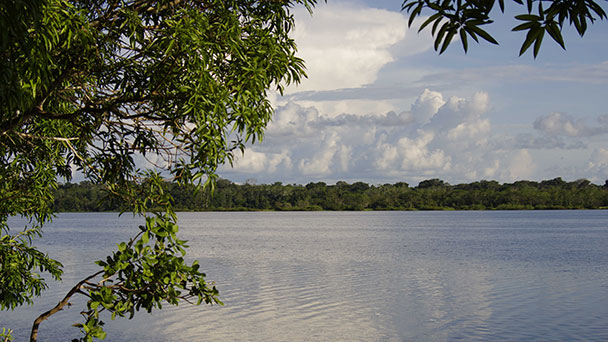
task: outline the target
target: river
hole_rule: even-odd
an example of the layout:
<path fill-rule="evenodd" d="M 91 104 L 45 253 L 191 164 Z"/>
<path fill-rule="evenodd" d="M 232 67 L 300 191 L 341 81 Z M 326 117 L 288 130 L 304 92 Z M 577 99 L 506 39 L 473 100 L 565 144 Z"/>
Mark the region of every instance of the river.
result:
<path fill-rule="evenodd" d="M 148 314 L 142 311 L 133 319 L 106 320 L 107 341 L 608 341 L 608 211 L 423 211 L 417 212 L 229 212 L 179 213 L 181 238 L 189 240 L 188 258 L 199 260 L 209 280 L 217 283 L 224 306 L 194 306 L 186 304 Z M 0 327 L 15 328 L 15 341 L 26 340 L 34 317 L 53 306 L 74 283 L 96 270 L 93 260 L 104 259 L 117 242 L 126 240 L 137 232 L 141 219 L 109 213 L 61 213 L 47 228 L 38 246 L 65 264 L 64 282 L 52 284 L 35 306 L 0 312 Z M 71 324 L 79 321 L 84 299 L 77 299 L 70 308 L 53 316 L 40 327 L 40 341 L 68 341 L 81 335 Z"/>

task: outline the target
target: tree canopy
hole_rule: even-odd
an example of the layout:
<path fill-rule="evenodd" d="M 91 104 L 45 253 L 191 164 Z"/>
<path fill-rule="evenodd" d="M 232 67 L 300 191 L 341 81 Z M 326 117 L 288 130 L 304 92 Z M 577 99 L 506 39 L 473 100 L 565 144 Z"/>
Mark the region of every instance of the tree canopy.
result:
<path fill-rule="evenodd" d="M 315 1 L 245 1 L 47 0 L 6 0 L 0 6 L 0 309 L 11 309 L 31 301 L 46 285 L 38 270 L 48 272 L 57 279 L 61 274 L 61 264 L 33 247 L 32 242 L 52 215 L 49 205 L 59 176 L 70 180 L 73 168 L 79 170 L 91 181 L 104 186 L 106 197 L 124 202 L 129 211 L 147 216 L 140 232 L 132 240 L 118 244 L 118 250 L 100 263 L 102 271 L 76 285 L 71 294 L 82 293 L 90 298 L 85 323 L 80 325 L 86 340 L 104 336 L 98 312 L 105 310 L 115 315 L 133 314 L 142 307 L 149 311 L 164 301 L 175 304 L 181 299 L 196 297 L 198 302 L 219 302 L 215 288 L 208 287 L 197 265 L 186 265 L 183 258 L 185 242 L 176 238 L 177 226 L 170 199 L 159 185 L 161 172 L 182 184 L 212 182 L 218 165 L 231 161 L 235 152 L 243 149 L 244 143 L 260 140 L 273 111 L 266 92 L 273 88 L 281 92 L 285 85 L 299 81 L 304 75 L 303 61 L 296 56 L 296 46 L 289 34 L 293 27 L 292 6 L 298 4 L 311 7 Z M 31 220 L 27 228 L 9 227 L 8 217 L 19 214 Z M 32 340 L 36 339 L 38 325 L 49 316 L 42 315 L 33 326 Z M 160 212 L 148 213 L 151 205 L 163 207 Z"/>
<path fill-rule="evenodd" d="M 260 140 L 273 111 L 267 96 L 269 89 L 281 90 L 305 76 L 303 62 L 296 54 L 296 45 L 290 34 L 294 23 L 292 6 L 305 6 L 311 11 L 316 0 L 3 0 L 0 4 L 0 309 L 5 310 L 30 302 L 47 286 L 41 273 L 47 272 L 58 280 L 61 275 L 61 263 L 36 249 L 33 243 L 53 214 L 51 205 L 58 178 L 70 179 L 73 170 L 80 170 L 86 178 L 104 189 L 104 199 L 121 202 L 124 209 L 146 217 L 133 239 L 119 243 L 114 253 L 98 263 L 102 269 L 78 283 L 57 306 L 40 316 L 34 324 L 30 340 L 35 341 L 40 323 L 65 305 L 71 296 L 79 293 L 89 298 L 81 328 L 84 340 L 105 337 L 99 312 L 108 311 L 113 316 L 132 315 L 141 308 L 149 310 L 195 297 L 197 302 L 218 303 L 217 290 L 206 283 L 198 265 L 184 262 L 185 242 L 179 239 L 172 197 L 163 190 L 163 176 L 181 184 L 214 184 L 216 168 L 244 149 L 244 143 Z M 494 40 L 478 27 L 488 23 L 494 1 L 454 1 L 406 0 L 402 5 L 413 20 L 425 7 L 436 12 L 424 24 L 433 24 L 437 47 L 443 51 L 458 32 L 466 51 L 466 36 Z M 595 17 L 605 19 L 606 15 L 594 1 L 549 1 L 549 6 L 527 0 L 527 14 L 518 18 L 525 24 L 516 28 L 529 31 L 522 53 L 534 42 L 536 56 L 545 31 L 559 43 L 563 24 L 570 21 L 582 35 Z M 10 227 L 10 216 L 22 216 L 30 220 L 26 227 Z"/>
<path fill-rule="evenodd" d="M 483 180 L 470 183 L 453 185 L 438 179 L 423 180 L 415 187 L 403 182 L 393 184 L 371 185 L 361 182 L 349 184 L 342 181 L 332 185 L 321 183 L 309 183 L 305 185 L 275 183 L 271 184 L 236 184 L 224 179 L 218 179 L 213 194 L 209 190 L 195 191 L 194 186 L 180 186 L 175 183 L 164 182 L 165 190 L 173 197 L 175 210 L 188 211 L 229 211 L 270 210 L 274 211 L 351 210 L 502 210 L 525 209 L 608 209 L 608 185 L 595 185 L 584 179 L 568 182 L 558 178 L 538 182 L 534 181 L 520 181 L 502 184 L 496 181 Z M 102 188 L 89 182 L 82 182 L 78 184 L 68 183 L 59 185 L 54 197 L 53 209 L 58 212 L 82 212 L 115 211 L 121 210 L 120 203 L 99 202 Z"/>

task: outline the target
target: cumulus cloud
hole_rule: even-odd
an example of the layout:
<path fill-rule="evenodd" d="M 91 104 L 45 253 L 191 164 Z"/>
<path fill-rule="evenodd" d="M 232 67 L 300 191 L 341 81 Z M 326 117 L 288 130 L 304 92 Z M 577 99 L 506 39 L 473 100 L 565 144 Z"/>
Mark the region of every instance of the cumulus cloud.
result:
<path fill-rule="evenodd" d="M 531 155 L 528 150 L 522 149 L 517 153 L 513 156 L 509 162 L 508 169 L 509 174 L 508 175 L 509 179 L 512 180 L 530 179 L 534 173 L 537 167 L 533 160 Z"/>
<path fill-rule="evenodd" d="M 549 150 L 553 149 L 564 150 L 569 150 L 584 149 L 588 147 L 582 140 L 568 141 L 561 136 L 547 135 L 548 134 L 539 135 L 528 133 L 517 133 L 513 135 L 494 136 L 490 143 L 494 149 L 499 150 L 524 149 L 533 150 Z"/>
<path fill-rule="evenodd" d="M 305 107 L 293 102 L 291 102 L 283 106 L 277 108 L 273 117 L 266 130 L 267 135 L 284 135 L 309 136 L 317 133 L 317 131 L 313 129 L 311 124 L 320 120 L 320 115 L 318 110 L 313 107 Z"/>
<path fill-rule="evenodd" d="M 591 127 L 585 124 L 584 120 L 580 119 L 575 119 L 565 114 L 556 112 L 542 116 L 536 119 L 534 123 L 534 128 L 545 133 L 552 135 L 560 135 L 574 137 L 581 137 L 590 136 L 608 133 L 608 115 L 605 115 L 598 117 L 596 126 Z"/>
<path fill-rule="evenodd" d="M 608 178 L 608 149 L 600 147 L 601 148 L 595 148 L 591 154 L 589 161 L 587 165 L 586 173 L 591 180 L 601 182 Z"/>
<path fill-rule="evenodd" d="M 290 101 L 287 105 L 278 107 L 272 121 L 267 128 L 267 135 L 277 135 L 284 134 L 301 136 L 305 135 L 318 134 L 319 130 L 328 127 L 360 126 L 368 128 L 376 126 L 386 126 L 390 127 L 401 126 L 408 126 L 414 122 L 414 118 L 411 111 L 404 111 L 397 113 L 390 111 L 383 114 L 368 114 L 364 115 L 348 114 L 342 114 L 335 116 L 321 115 L 319 111 L 316 107 L 306 106 Z"/>
<path fill-rule="evenodd" d="M 317 101 L 289 100 L 285 103 L 293 102 L 306 107 L 314 107 L 326 117 L 334 117 L 345 113 L 355 115 L 365 115 L 389 112 L 390 111 L 396 111 L 400 110 L 389 101 L 369 100 L 357 99 L 359 100 L 347 100 L 325 101 Z"/>
<path fill-rule="evenodd" d="M 449 98 L 447 102 L 438 108 L 437 112 L 433 115 L 429 123 L 429 126 L 438 130 L 446 130 L 457 127 L 460 123 L 477 121 L 484 114 L 485 114 L 488 108 L 489 97 L 487 93 L 482 92 L 478 92 L 470 99 L 461 98 L 453 96 Z M 429 99 L 429 101 L 435 101 L 435 99 Z"/>
<path fill-rule="evenodd" d="M 393 177 L 421 177 L 445 175 L 452 170 L 460 170 L 481 163 L 478 152 L 471 150 L 486 144 L 490 130 L 490 122 L 483 116 L 488 107 L 489 96 L 480 92 L 467 99 L 454 97 L 444 100 L 443 94 L 425 89 L 407 110 L 397 112 L 391 111 L 380 114 L 357 115 L 348 113 L 335 116 L 326 115 L 315 107 L 307 106 L 292 102 L 277 108 L 275 116 L 267 129 L 264 142 L 251 151 L 247 150 L 244 157 L 237 161 L 237 171 L 248 169 L 252 172 L 272 174 L 284 181 L 292 178 L 327 177 L 342 178 L 346 175 L 375 175 Z"/>
<path fill-rule="evenodd" d="M 411 109 L 415 117 L 417 122 L 424 124 L 428 122 L 432 116 L 436 114 L 438 111 L 446 102 L 443 98 L 442 94 L 438 92 L 425 89 L 423 93 L 417 98 Z"/>
<path fill-rule="evenodd" d="M 440 149 L 436 149 L 430 150 L 428 145 L 433 139 L 433 134 L 429 132 L 422 132 L 416 139 L 410 139 L 406 137 L 400 139 L 397 143 L 398 151 L 400 151 L 401 161 L 401 170 L 407 171 L 410 170 L 420 170 L 431 169 L 435 170 L 440 169 L 447 170 L 450 166 L 450 158 L 445 155 L 445 152 Z"/>
<path fill-rule="evenodd" d="M 292 169 L 292 163 L 288 152 L 285 150 L 279 153 L 265 152 L 257 152 L 254 148 L 249 148 L 243 155 L 239 155 L 235 158 L 234 169 L 235 171 L 245 173 L 259 173 L 264 172 L 275 173 L 280 166 L 284 170 L 288 170 Z"/>
<path fill-rule="evenodd" d="M 552 85 L 562 86 L 567 82 L 602 85 L 607 81 L 608 62 L 589 64 L 525 64 L 519 60 L 509 65 L 500 65 L 490 61 L 466 67 L 467 63 L 439 63 L 414 55 L 431 49 L 432 38 L 407 28 L 407 20 L 403 13 L 365 7 L 364 2 L 345 2 L 338 0 L 318 4 L 312 16 L 300 7 L 295 9 L 296 26 L 293 35 L 298 45 L 300 56 L 306 61 L 308 77 L 299 87 L 289 87 L 286 96 L 271 98 L 276 113 L 267 128 L 264 141 L 246 150 L 245 155 L 237 160 L 235 169 L 222 168 L 221 175 L 237 181 L 249 178 L 253 172 L 256 178 L 268 182 L 278 181 L 299 183 L 337 180 L 379 182 L 402 181 L 413 182 L 435 177 L 444 179 L 452 183 L 483 178 L 504 181 L 542 177 L 548 174 L 565 177 L 584 177 L 588 174 L 602 175 L 608 173 L 608 149 L 604 148 L 608 126 L 608 114 L 588 121 L 557 112 L 530 119 L 529 113 L 536 112 L 538 103 L 549 103 L 551 108 L 543 111 L 586 111 L 596 105 L 579 106 L 554 98 L 561 91 Z M 532 87 L 538 90 L 537 83 L 546 84 L 544 95 L 531 100 L 525 93 Z M 496 121 L 490 116 L 498 114 L 503 116 Z M 473 92 L 486 88 L 489 92 Z"/>
<path fill-rule="evenodd" d="M 602 142 L 597 132 L 608 121 L 608 117 L 599 117 L 595 128 L 562 115 L 550 115 L 539 118 L 535 124 L 536 130 L 528 126 L 529 133 L 520 131 L 496 133 L 488 116 L 491 100 L 486 92 L 478 92 L 466 97 L 447 96 L 443 93 L 427 88 L 403 110 L 360 115 L 351 113 L 329 115 L 316 107 L 293 102 L 279 106 L 262 143 L 246 150 L 245 155 L 237 161 L 235 170 L 223 169 L 221 174 L 230 179 L 247 179 L 253 172 L 262 183 L 278 181 L 300 183 L 319 180 L 329 182 L 338 180 L 380 182 L 406 181 L 410 183 L 436 177 L 454 183 L 485 179 L 495 179 L 503 182 L 524 179 L 537 179 L 544 175 L 578 178 L 600 178 L 608 172 L 608 150 L 600 146 Z M 595 154 L 583 156 L 581 152 L 595 147 Z M 566 168 L 577 160 L 578 167 L 571 169 Z M 585 136 L 592 134 L 592 139 Z"/>
<path fill-rule="evenodd" d="M 295 13 L 296 23 L 293 37 L 298 45 L 299 55 L 306 61 L 307 73 L 309 77 L 296 88 L 289 89 L 289 91 L 323 90 L 358 87 L 374 82 L 380 69 L 388 63 L 392 62 L 394 58 L 389 51 L 389 48 L 405 38 L 407 27 L 407 21 L 402 14 L 385 10 L 354 6 L 332 1 L 327 4 L 318 4 L 312 16 L 303 8 L 296 9 Z"/>
<path fill-rule="evenodd" d="M 351 148 L 340 143 L 338 135 L 333 131 L 331 134 L 327 135 L 321 144 L 316 147 L 320 148 L 309 158 L 305 158 L 301 159 L 298 166 L 300 171 L 303 175 L 326 175 L 331 173 L 332 169 L 339 168 L 340 171 L 348 171 L 349 156 Z"/>
<path fill-rule="evenodd" d="M 450 157 L 446 156 L 445 152 L 440 149 L 430 149 L 429 144 L 433 139 L 433 134 L 429 132 L 420 131 L 417 137 L 413 138 L 403 137 L 394 142 L 386 142 L 387 136 L 385 135 L 381 137 L 376 145 L 375 154 L 377 156 L 374 163 L 378 171 L 390 173 L 410 171 L 416 172 L 435 169 L 446 170 L 450 169 Z"/>

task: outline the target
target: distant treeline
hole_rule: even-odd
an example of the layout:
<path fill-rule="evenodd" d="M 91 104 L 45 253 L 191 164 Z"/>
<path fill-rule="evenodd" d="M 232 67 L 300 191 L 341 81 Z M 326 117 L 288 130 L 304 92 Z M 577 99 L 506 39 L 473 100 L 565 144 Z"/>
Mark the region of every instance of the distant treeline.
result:
<path fill-rule="evenodd" d="M 207 190 L 195 191 L 194 187 L 183 187 L 173 183 L 165 183 L 167 190 L 174 197 L 174 209 L 187 211 L 226 210 L 447 210 L 502 210 L 537 209 L 593 209 L 608 208 L 608 180 L 604 186 L 595 185 L 584 179 L 568 182 L 557 178 L 540 182 L 530 181 L 522 181 L 501 184 L 495 181 L 479 181 L 468 184 L 451 185 L 439 179 L 431 179 L 420 182 L 417 187 L 410 187 L 407 183 L 401 182 L 395 184 L 371 185 L 361 182 L 350 184 L 341 181 L 333 185 L 320 182 L 303 185 L 284 185 L 280 183 L 255 185 L 251 184 L 240 185 L 224 179 L 218 180 L 213 195 Z M 56 192 L 54 207 L 55 211 L 118 211 L 122 209 L 120 202 L 102 200 L 106 195 L 102 188 L 89 182 L 82 182 L 78 184 L 69 183 L 60 185 Z"/>

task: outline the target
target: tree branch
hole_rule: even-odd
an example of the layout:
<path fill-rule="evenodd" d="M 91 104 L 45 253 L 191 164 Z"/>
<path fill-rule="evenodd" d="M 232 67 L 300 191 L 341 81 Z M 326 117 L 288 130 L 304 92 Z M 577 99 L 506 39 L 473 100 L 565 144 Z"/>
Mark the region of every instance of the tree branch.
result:
<path fill-rule="evenodd" d="M 40 324 L 54 314 L 62 310 L 64 306 L 68 304 L 70 298 L 80 290 L 81 286 L 91 279 L 103 273 L 105 271 L 100 271 L 82 280 L 73 287 L 66 295 L 55 307 L 39 316 L 36 319 L 33 324 L 30 337 L 30 342 L 37 342 L 37 337 Z"/>

